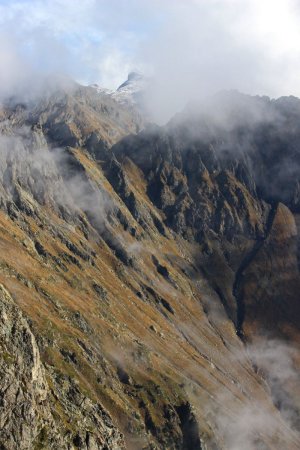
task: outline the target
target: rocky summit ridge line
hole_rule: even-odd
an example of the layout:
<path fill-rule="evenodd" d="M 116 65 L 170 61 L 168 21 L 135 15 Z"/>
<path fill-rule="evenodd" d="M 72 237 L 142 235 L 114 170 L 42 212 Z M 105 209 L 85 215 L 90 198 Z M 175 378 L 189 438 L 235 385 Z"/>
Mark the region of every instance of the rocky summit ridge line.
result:
<path fill-rule="evenodd" d="M 300 415 L 299 342 L 300 308 L 299 300 L 300 154 L 300 100 L 290 97 L 274 101 L 264 97 L 248 97 L 235 92 L 217 94 L 204 105 L 191 105 L 163 127 L 145 124 L 141 111 L 93 88 L 74 84 L 71 89 L 58 88 L 33 100 L 20 102 L 11 98 L 0 109 L 0 450 L 46 449 L 91 450 L 106 449 L 265 450 L 300 449 Z"/>

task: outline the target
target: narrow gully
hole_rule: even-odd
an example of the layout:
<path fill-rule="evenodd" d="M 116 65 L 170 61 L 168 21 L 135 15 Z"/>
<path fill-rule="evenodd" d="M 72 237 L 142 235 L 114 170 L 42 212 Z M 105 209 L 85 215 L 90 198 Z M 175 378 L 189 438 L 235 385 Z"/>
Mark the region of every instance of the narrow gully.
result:
<path fill-rule="evenodd" d="M 243 325 L 245 317 L 245 306 L 244 299 L 241 287 L 245 271 L 253 260 L 269 235 L 270 231 L 272 227 L 275 215 L 277 211 L 278 203 L 272 203 L 271 206 L 266 225 L 266 230 L 265 235 L 256 241 L 252 249 L 246 255 L 243 259 L 236 273 L 235 278 L 233 285 L 232 293 L 236 301 L 237 308 L 236 331 L 237 334 L 241 340 L 245 340 L 244 339 Z"/>

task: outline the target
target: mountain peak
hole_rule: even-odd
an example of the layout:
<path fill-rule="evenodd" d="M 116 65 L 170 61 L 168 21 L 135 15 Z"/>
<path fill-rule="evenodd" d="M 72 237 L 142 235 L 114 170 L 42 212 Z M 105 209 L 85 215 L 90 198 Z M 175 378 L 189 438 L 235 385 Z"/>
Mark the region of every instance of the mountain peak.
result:
<path fill-rule="evenodd" d="M 143 96 L 148 84 L 148 80 L 143 74 L 133 71 L 128 74 L 127 80 L 122 83 L 115 91 L 107 89 L 100 87 L 97 83 L 90 85 L 90 87 L 96 90 L 98 94 L 104 94 L 109 96 L 118 103 L 127 107 L 133 108 L 140 112 L 144 111 L 143 104 Z"/>
<path fill-rule="evenodd" d="M 143 75 L 141 73 L 132 71 L 132 72 L 129 73 L 128 76 L 127 80 L 120 85 L 117 89 L 117 91 L 119 91 L 126 87 L 130 85 L 138 85 L 142 82 L 143 83 L 145 79 Z"/>

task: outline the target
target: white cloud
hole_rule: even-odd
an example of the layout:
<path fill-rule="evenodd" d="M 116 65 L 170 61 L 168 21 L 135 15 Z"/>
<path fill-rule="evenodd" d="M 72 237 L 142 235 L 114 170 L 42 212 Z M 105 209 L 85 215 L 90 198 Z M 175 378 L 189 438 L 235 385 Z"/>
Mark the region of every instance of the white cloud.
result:
<path fill-rule="evenodd" d="M 300 71 L 300 49 L 298 45 L 300 34 L 300 13 L 298 4 L 291 0 L 213 0 L 208 2 L 204 0 L 195 0 L 190 2 L 168 1 L 164 3 L 165 10 L 169 12 L 164 25 L 143 50 L 143 56 L 153 64 L 155 74 L 159 74 L 157 90 L 150 95 L 154 106 L 163 115 L 167 115 L 172 111 L 182 108 L 187 99 L 208 94 L 221 89 L 238 89 L 246 93 L 276 96 L 292 94 L 300 95 L 299 75 Z"/>
<path fill-rule="evenodd" d="M 184 2 L 180 0 L 147 0 L 143 1 L 131 0 L 16 0 L 4 2 L 0 0 L 0 27 L 13 44 L 5 50 L 7 39 L 1 38 L 0 65 L 8 74 L 15 71 L 15 64 L 24 65 L 24 61 L 35 71 L 62 71 L 82 82 L 97 82 L 112 89 L 123 81 L 129 71 L 135 68 L 143 69 L 148 68 L 157 78 L 156 90 L 151 93 L 152 107 L 164 118 L 182 107 L 191 98 L 225 88 L 236 88 L 247 93 L 267 94 L 273 96 L 288 94 L 300 95 L 299 73 L 300 69 L 300 11 L 299 2 L 294 0 L 191 0 Z M 1 81 L 12 78 L 2 74 Z"/>

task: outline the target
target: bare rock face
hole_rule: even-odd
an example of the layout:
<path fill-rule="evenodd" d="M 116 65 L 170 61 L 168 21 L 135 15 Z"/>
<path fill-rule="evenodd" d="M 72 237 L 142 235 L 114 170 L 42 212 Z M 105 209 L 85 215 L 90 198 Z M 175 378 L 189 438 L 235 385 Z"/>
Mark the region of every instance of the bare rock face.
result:
<path fill-rule="evenodd" d="M 65 380 L 53 373 L 47 373 L 41 361 L 40 354 L 35 338 L 30 329 L 28 323 L 6 289 L 0 284 L 0 349 L 1 353 L 0 366 L 0 397 L 1 401 L 0 416 L 0 445 L 2 449 L 11 450 L 35 448 L 64 449 L 74 449 L 74 448 L 95 450 L 104 448 L 119 449 L 124 448 L 124 443 L 120 434 L 116 429 L 106 411 L 100 405 L 96 405 L 82 394 L 74 382 L 67 378 Z M 57 395 L 71 417 L 77 416 L 78 420 L 73 425 L 73 433 L 64 429 L 63 424 L 53 416 L 53 401 Z M 51 394 L 47 378 L 53 383 Z"/>
<path fill-rule="evenodd" d="M 265 221 L 268 213 L 268 206 L 257 197 L 255 190 L 249 188 L 242 177 L 246 178 L 253 184 L 249 170 L 239 161 L 233 162 L 233 167 L 223 168 L 221 162 L 217 156 L 213 144 L 203 142 L 198 138 L 181 142 L 172 131 L 158 130 L 147 130 L 136 137 L 130 137 L 113 147 L 113 152 L 122 159 L 126 155 L 143 171 L 148 183 L 147 189 L 149 197 L 153 202 L 166 216 L 166 224 L 176 232 L 182 235 L 187 239 L 194 239 L 199 242 L 205 241 L 205 236 L 210 230 L 218 235 L 230 240 L 238 234 L 244 235 L 250 238 L 262 235 Z"/>
<path fill-rule="evenodd" d="M 63 448 L 67 448 L 56 436 L 54 423 L 51 414 L 48 399 L 49 390 L 36 341 L 27 322 L 5 288 L 1 284 L 0 289 L 0 341 L 1 345 L 0 378 L 1 405 L 0 414 L 0 440 L 2 449 L 25 449 L 29 448 L 42 437 L 46 430 L 51 430 L 51 436 L 49 436 L 49 448 L 55 448 L 59 445 Z"/>
<path fill-rule="evenodd" d="M 133 109 L 129 109 L 121 105 L 112 98 L 104 94 L 98 94 L 93 88 L 78 85 L 74 83 L 66 89 L 63 85 L 46 90 L 44 94 L 33 100 L 21 103 L 16 99 L 12 99 L 4 105 L 3 112 L 5 118 L 9 117 L 10 122 L 16 127 L 31 126 L 42 129 L 46 137 L 58 146 L 86 147 L 96 158 L 101 159 L 103 154 L 115 143 L 128 134 L 135 133 L 143 127 L 143 117 Z"/>

